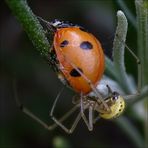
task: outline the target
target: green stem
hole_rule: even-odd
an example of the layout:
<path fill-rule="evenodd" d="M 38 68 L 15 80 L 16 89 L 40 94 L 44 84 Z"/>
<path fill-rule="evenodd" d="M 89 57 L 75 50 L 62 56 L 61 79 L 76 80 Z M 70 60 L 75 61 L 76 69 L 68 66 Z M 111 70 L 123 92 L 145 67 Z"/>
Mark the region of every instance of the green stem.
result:
<path fill-rule="evenodd" d="M 143 73 L 142 80 L 142 84 L 143 86 L 147 84 L 148 84 L 148 68 L 146 68 L 148 64 L 148 1 L 142 0 L 137 0 L 135 1 L 136 7 L 137 17 L 138 33 L 138 54 L 140 58 L 142 67 L 142 75 Z"/>
<path fill-rule="evenodd" d="M 141 60 L 142 70 L 142 86 L 143 86 L 148 84 L 148 67 L 147 69 L 148 61 L 148 1 L 146 0 L 135 0 L 136 10 L 137 16 L 138 36 L 138 54 Z M 144 129 L 145 133 L 145 147 L 148 147 L 148 114 L 147 116 L 148 108 L 148 97 L 147 95 L 144 104 L 145 102 L 144 108 L 145 106 L 145 125 Z"/>
<path fill-rule="evenodd" d="M 47 57 L 49 49 L 50 46 L 48 41 L 44 33 L 43 29 L 35 15 L 34 15 L 32 11 L 28 5 L 26 1 L 27 0 L 6 0 L 7 5 L 8 5 L 12 12 L 16 17 L 20 23 L 21 23 L 23 27 L 33 44 L 42 56 Z"/>

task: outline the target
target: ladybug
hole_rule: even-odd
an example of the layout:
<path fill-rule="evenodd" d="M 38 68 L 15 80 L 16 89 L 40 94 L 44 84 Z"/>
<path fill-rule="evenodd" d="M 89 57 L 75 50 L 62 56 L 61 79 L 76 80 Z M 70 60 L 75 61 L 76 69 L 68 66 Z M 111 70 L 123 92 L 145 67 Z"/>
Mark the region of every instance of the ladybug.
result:
<path fill-rule="evenodd" d="M 49 62 L 56 71 L 57 72 L 60 79 L 64 84 L 68 84 L 74 91 L 78 93 L 82 93 L 85 95 L 92 91 L 92 87 L 90 86 L 96 86 L 100 79 L 101 79 L 104 72 L 104 55 L 103 50 L 99 41 L 100 40 L 97 40 L 95 36 L 88 32 L 82 27 L 68 22 L 58 21 L 60 20 L 55 20 L 52 22 L 46 22 L 49 29 L 53 28 L 52 29 L 54 33 L 53 36 L 53 46 L 51 50 L 49 50 Z"/>

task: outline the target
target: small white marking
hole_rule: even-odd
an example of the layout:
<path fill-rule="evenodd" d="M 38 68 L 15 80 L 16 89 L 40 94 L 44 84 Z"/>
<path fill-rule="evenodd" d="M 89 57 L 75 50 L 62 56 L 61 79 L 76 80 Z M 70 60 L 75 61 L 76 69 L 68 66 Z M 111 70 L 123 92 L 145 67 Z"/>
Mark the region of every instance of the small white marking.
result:
<path fill-rule="evenodd" d="M 54 28 L 55 27 L 62 23 L 63 22 L 57 21 L 53 23 Z"/>

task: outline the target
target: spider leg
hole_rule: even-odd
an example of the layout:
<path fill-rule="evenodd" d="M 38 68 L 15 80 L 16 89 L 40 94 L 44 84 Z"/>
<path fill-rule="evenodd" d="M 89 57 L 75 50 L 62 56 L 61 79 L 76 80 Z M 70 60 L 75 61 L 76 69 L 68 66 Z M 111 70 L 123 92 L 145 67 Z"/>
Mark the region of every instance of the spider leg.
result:
<path fill-rule="evenodd" d="M 142 84 L 141 86 L 142 80 L 142 73 L 141 64 L 140 60 L 133 51 L 129 48 L 125 42 L 123 42 L 125 46 L 128 51 L 133 57 L 136 61 L 137 65 L 138 78 L 137 76 L 137 78 L 138 84 L 136 92 L 134 94 L 122 96 L 128 100 L 129 99 L 133 99 L 140 94 L 141 88 Z"/>
<path fill-rule="evenodd" d="M 19 99 L 16 87 L 16 82 L 14 79 L 13 84 L 13 88 L 14 96 L 16 103 L 20 110 L 31 118 L 37 122 L 45 128 L 49 130 L 53 129 L 52 128 L 51 129 L 49 125 L 48 125 L 33 113 L 27 108 L 23 105 L 20 99 Z"/>
<path fill-rule="evenodd" d="M 72 113 L 74 113 L 78 109 L 79 106 L 77 105 L 74 106 L 73 108 L 69 110 L 69 111 L 63 115 L 60 119 L 55 119 L 62 124 L 63 121 L 65 121 L 69 116 L 72 115 Z M 56 128 L 58 125 L 57 123 L 54 123 L 53 125 L 50 126 L 53 129 Z M 69 133 L 71 133 L 71 130 L 73 132 L 74 129 L 73 128 L 69 130 L 70 131 Z M 72 129 L 73 129 L 73 130 Z"/>
<path fill-rule="evenodd" d="M 93 107 L 91 106 L 89 106 L 89 121 L 90 129 L 93 130 L 93 117 L 94 119 L 93 115 L 94 117 Z"/>
<path fill-rule="evenodd" d="M 69 129 L 65 126 L 63 125 L 61 121 L 65 119 L 71 115 L 77 108 L 79 105 L 80 104 L 75 105 L 73 109 L 74 110 L 71 110 L 64 116 L 59 120 L 53 115 L 57 102 L 62 91 L 57 95 L 57 96 L 54 102 L 51 110 L 50 115 L 53 121 L 59 126 L 66 132 L 70 134 L 71 133 L 73 132 L 76 127 L 76 126 L 81 118 L 81 114 L 79 113 L 73 123 L 70 129 Z"/>
<path fill-rule="evenodd" d="M 48 130 L 52 130 L 56 128 L 58 125 L 56 123 L 49 125 L 42 120 L 27 108 L 23 105 L 20 99 L 19 99 L 16 87 L 16 83 L 14 80 L 13 85 L 13 87 L 14 97 L 17 105 L 21 111 L 34 120 Z M 64 115 L 59 119 L 56 121 L 61 122 L 62 122 L 68 118 L 72 113 L 76 111 L 77 108 L 78 110 L 79 105 L 76 105 L 71 109 Z M 81 118 L 80 113 L 77 117 L 76 122 L 75 120 L 75 124 L 73 124 L 72 128 L 69 130 L 70 132 L 74 130 L 76 126 L 76 124 L 80 119 Z M 59 94 L 58 95 L 59 97 Z"/>
<path fill-rule="evenodd" d="M 89 130 L 90 131 L 94 130 L 93 129 L 92 118 L 92 113 L 93 115 L 92 110 L 93 109 L 89 109 L 89 122 L 87 119 L 84 113 L 85 109 L 88 108 L 88 105 L 84 106 L 86 107 L 84 109 L 83 100 L 83 95 L 81 92 L 80 105 L 81 105 L 80 110 L 81 116 L 83 119 Z M 89 108 L 90 108 L 91 107 L 89 107 Z"/>
<path fill-rule="evenodd" d="M 130 48 L 125 44 L 126 49 L 128 50 L 131 55 L 135 58 L 137 65 L 138 69 L 137 67 L 138 75 L 138 79 L 137 77 L 138 83 L 137 91 L 138 93 L 141 89 L 142 84 L 141 86 L 142 80 L 142 75 L 141 62 L 140 60 Z"/>

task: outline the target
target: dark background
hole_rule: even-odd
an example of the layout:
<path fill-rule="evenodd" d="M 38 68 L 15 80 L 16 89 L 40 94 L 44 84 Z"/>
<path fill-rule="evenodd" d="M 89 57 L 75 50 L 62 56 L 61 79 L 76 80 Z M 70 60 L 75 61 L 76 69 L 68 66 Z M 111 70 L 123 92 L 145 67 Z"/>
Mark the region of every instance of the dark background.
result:
<path fill-rule="evenodd" d="M 0 61 L 1 68 L 0 75 L 1 83 L 0 81 L 1 97 L 0 106 L 1 122 L 0 133 L 1 137 L 0 142 L 0 148 L 9 147 L 30 147 L 43 148 L 56 147 L 58 142 L 63 143 L 59 146 L 75 148 L 76 147 L 114 148 L 135 147 L 134 142 L 131 141 L 123 130 L 113 121 L 105 121 L 101 119 L 96 123 L 92 132 L 89 132 L 84 122 L 81 120 L 73 134 L 69 135 L 65 133 L 60 127 L 53 131 L 48 131 L 20 111 L 17 107 L 15 102 L 12 81 L 13 83 L 13 73 L 16 77 L 17 87 L 19 97 L 27 107 L 47 123 L 51 124 L 52 122 L 49 116 L 49 112 L 56 96 L 62 87 L 61 83 L 57 78 L 57 77 L 33 46 L 27 35 L 19 23 L 8 8 L 4 1 L 0 1 L 0 6 Z M 107 56 L 111 57 L 112 45 L 116 24 L 116 14 L 117 10 L 121 9 L 116 0 L 85 0 L 65 1 L 43 0 L 45 1 L 34 0 L 30 1 L 28 0 L 28 3 L 34 13 L 46 20 L 50 21 L 56 18 L 63 20 L 67 20 L 84 27 L 95 35 L 101 42 Z M 71 90 L 65 89 L 64 93 L 61 97 L 56 109 L 56 116 L 59 117 L 61 116 L 72 107 L 71 99 L 74 94 Z M 136 50 L 136 31 L 129 21 L 129 27 L 128 31 L 127 44 L 134 50 Z M 126 3 L 131 12 L 135 15 L 135 9 L 134 0 L 127 0 Z M 142 123 L 137 120 L 130 119 L 137 127 L 139 131 L 143 134 L 142 127 Z M 135 69 L 130 67 L 129 63 L 127 68 L 128 72 L 136 75 Z M 74 117 L 68 120 L 67 125 L 69 128 Z M 126 60 L 130 60 L 127 55 Z M 133 61 L 128 62 L 132 64 Z"/>

